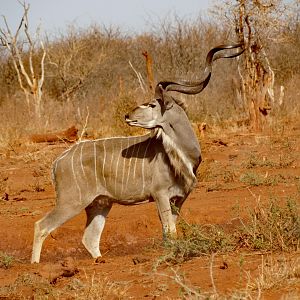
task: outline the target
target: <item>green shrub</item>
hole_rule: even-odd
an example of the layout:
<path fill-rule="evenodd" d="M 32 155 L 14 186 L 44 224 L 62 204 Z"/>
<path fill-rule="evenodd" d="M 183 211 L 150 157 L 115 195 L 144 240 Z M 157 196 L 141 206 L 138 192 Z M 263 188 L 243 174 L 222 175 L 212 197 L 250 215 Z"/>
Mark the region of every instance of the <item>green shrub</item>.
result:
<path fill-rule="evenodd" d="M 223 229 L 219 226 L 212 225 L 208 226 L 204 226 L 196 224 L 188 224 L 186 221 L 182 220 L 178 224 L 180 233 L 180 237 L 176 239 L 169 239 L 164 242 L 164 245 L 166 252 L 164 256 L 160 258 L 160 262 L 164 262 L 179 263 L 204 254 L 208 254 L 218 252 L 226 252 L 234 249 L 234 242 L 230 235 L 226 234 Z"/>
<path fill-rule="evenodd" d="M 158 260 L 157 265 L 164 262 L 173 263 L 180 263 L 198 256 L 221 252 L 223 253 L 242 249 L 268 251 L 298 251 L 300 247 L 300 226 L 299 205 L 292 199 L 288 199 L 284 205 L 279 205 L 277 199 L 271 199 L 267 204 L 263 205 L 259 203 L 257 207 L 248 211 L 248 222 L 241 220 L 241 225 L 231 231 L 225 230 L 220 226 L 214 225 L 205 226 L 197 224 L 190 224 L 183 220 L 178 223 L 179 235 L 178 239 L 167 239 L 164 243 L 165 254 Z"/>
<path fill-rule="evenodd" d="M 15 259 L 13 256 L 9 255 L 8 254 L 1 251 L 0 252 L 0 268 L 8 269 L 8 268 L 12 267 L 13 263 L 14 263 Z"/>
<path fill-rule="evenodd" d="M 300 226 L 299 205 L 292 199 L 288 199 L 284 205 L 279 205 L 275 199 L 271 199 L 267 205 L 260 204 L 254 209 L 249 211 L 250 220 L 246 223 L 243 223 L 243 227 L 238 229 L 235 233 L 235 237 L 237 238 L 237 242 L 240 246 L 249 248 L 254 250 L 277 251 L 277 250 L 284 251 L 295 251 L 299 250 L 300 244 Z"/>

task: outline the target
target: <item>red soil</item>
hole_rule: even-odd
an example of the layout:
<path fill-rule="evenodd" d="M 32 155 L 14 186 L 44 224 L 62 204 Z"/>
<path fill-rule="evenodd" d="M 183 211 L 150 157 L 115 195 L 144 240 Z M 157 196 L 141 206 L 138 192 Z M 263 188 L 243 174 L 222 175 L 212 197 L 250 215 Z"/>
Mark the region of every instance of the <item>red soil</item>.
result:
<path fill-rule="evenodd" d="M 94 281 L 108 286 L 115 283 L 111 290 L 124 292 L 123 298 L 175 299 L 180 298 L 182 288 L 175 280 L 174 276 L 179 274 L 184 275 L 184 281 L 187 286 L 200 290 L 203 294 L 215 291 L 220 295 L 229 294 L 236 290 L 245 290 L 248 277 L 257 278 L 259 269 L 270 254 L 264 254 L 253 252 L 238 252 L 195 258 L 172 267 L 176 275 L 169 265 L 161 264 L 156 271 L 152 268 L 163 253 L 163 248 L 159 246 L 161 239 L 161 227 L 154 203 L 131 207 L 114 206 L 108 217 L 101 243 L 102 260 L 95 264 L 81 243 L 81 239 L 85 223 L 85 216 L 84 212 L 57 229 L 44 243 L 40 264 L 30 264 L 34 222 L 39 219 L 55 205 L 55 195 L 50 178 L 51 161 L 68 146 L 62 144 L 52 145 L 43 143 L 22 145 L 12 151 L 0 150 L 0 210 L 0 251 L 8 256 L 13 256 L 15 260 L 7 269 L 0 263 L 0 299 L 15 299 L 22 296 L 30 297 L 41 292 L 40 282 L 47 282 L 57 291 L 61 291 L 61 298 L 76 298 L 70 287 L 69 295 L 66 291 L 68 286 L 77 282 L 91 284 L 92 276 L 96 276 Z M 184 204 L 182 215 L 188 222 L 202 224 L 222 224 L 230 227 L 235 225 L 236 207 L 255 208 L 258 198 L 263 203 L 275 195 L 279 200 L 289 196 L 299 201 L 300 192 L 297 188 L 297 177 L 299 186 L 300 166 L 300 127 L 295 127 L 282 135 L 272 134 L 267 136 L 229 133 L 205 138 L 201 141 L 205 163 L 200 169 L 200 182 Z M 248 171 L 243 164 L 248 161 L 251 154 L 277 161 L 289 156 L 294 160 L 289 166 L 257 167 L 251 171 L 268 176 L 280 173 L 286 180 L 272 186 L 248 186 L 239 180 L 240 176 Z M 300 266 L 298 277 L 289 284 L 279 285 L 262 291 L 262 299 L 278 299 L 283 296 L 300 297 Z M 299 253 L 288 254 L 278 253 L 271 256 L 275 262 L 285 256 L 287 260 L 299 258 Z M 258 294 L 258 290 L 248 287 L 253 296 Z M 30 276 L 33 284 L 21 279 Z"/>

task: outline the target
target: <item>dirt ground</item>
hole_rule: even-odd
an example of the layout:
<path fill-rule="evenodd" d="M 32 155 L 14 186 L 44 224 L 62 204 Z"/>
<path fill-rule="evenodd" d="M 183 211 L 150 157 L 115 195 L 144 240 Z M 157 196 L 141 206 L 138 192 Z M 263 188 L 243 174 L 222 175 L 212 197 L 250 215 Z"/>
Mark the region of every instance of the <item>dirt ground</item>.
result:
<path fill-rule="evenodd" d="M 204 255 L 179 264 L 158 263 L 165 251 L 161 243 L 161 227 L 154 202 L 131 207 L 115 205 L 110 213 L 102 236 L 101 247 L 103 259 L 96 262 L 91 258 L 81 243 L 85 220 L 84 212 L 68 222 L 52 233 L 44 243 L 40 264 L 30 264 L 34 222 L 51 210 L 55 203 L 55 195 L 50 176 L 51 162 L 70 145 L 62 143 L 58 144 L 21 142 L 23 143 L 0 150 L 0 255 L 0 299 L 102 299 L 171 299 L 192 298 L 192 290 L 203 298 L 210 295 L 229 298 L 233 295 L 238 299 L 300 299 L 300 252 L 286 253 L 254 252 L 243 250 L 213 255 Z M 232 225 L 237 221 L 237 211 L 243 218 L 244 208 L 254 208 L 258 202 L 267 202 L 272 196 L 283 202 L 288 196 L 300 202 L 300 124 L 283 126 L 264 135 L 258 135 L 228 131 L 209 132 L 201 141 L 204 161 L 199 171 L 199 183 L 185 203 L 182 210 L 182 217 L 190 223 Z M 251 173 L 266 179 L 275 180 L 273 184 L 252 184 L 243 180 Z M 296 267 L 294 275 L 280 280 L 280 265 Z"/>

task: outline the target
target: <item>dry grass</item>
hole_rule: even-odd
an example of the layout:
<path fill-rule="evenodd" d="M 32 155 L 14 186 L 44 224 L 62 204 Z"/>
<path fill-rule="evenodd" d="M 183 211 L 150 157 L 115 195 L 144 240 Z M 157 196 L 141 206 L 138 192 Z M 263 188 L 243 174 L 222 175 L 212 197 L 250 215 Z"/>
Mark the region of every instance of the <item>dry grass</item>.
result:
<path fill-rule="evenodd" d="M 270 255 L 261 255 L 261 263 L 259 267 L 259 275 L 254 278 L 249 275 L 251 283 L 251 288 L 258 290 L 269 290 L 275 288 L 282 287 L 288 285 L 292 285 L 300 281 L 300 257 L 296 256 L 288 258 L 283 255 L 279 258 L 276 258 Z"/>
<path fill-rule="evenodd" d="M 214 253 L 210 257 L 209 269 L 210 283 L 211 289 L 206 290 L 198 286 L 193 286 L 189 281 L 186 275 L 181 273 L 178 268 L 170 267 L 167 272 L 156 272 L 155 275 L 170 279 L 177 284 L 180 288 L 179 294 L 181 299 L 210 299 L 221 300 L 238 299 L 243 300 L 262 299 L 266 292 L 270 293 L 271 290 L 275 292 L 283 288 L 290 287 L 289 289 L 281 290 L 281 299 L 298 299 L 299 291 L 297 288 L 300 282 L 300 264 L 299 255 L 293 256 L 289 258 L 269 255 L 261 255 L 261 262 L 258 268 L 258 273 L 252 274 L 248 271 L 244 271 L 242 265 L 239 267 L 241 268 L 240 272 L 246 276 L 240 287 L 234 286 L 225 293 L 219 291 L 214 278 Z"/>
<path fill-rule="evenodd" d="M 284 168 L 289 167 L 294 163 L 295 159 L 292 154 L 280 155 L 279 156 L 276 161 L 265 156 L 260 156 L 252 154 L 249 158 L 247 162 L 245 162 L 245 167 L 248 169 L 259 167 L 259 168 L 263 167 L 276 168 Z"/>
<path fill-rule="evenodd" d="M 14 151 L 15 146 L 20 144 L 21 136 L 22 136 L 22 132 L 21 128 L 11 127 L 12 126 L 8 126 L 6 127 L 2 127 L 1 129 L 0 142 L 0 154 L 4 155 L 9 151 Z"/>
<path fill-rule="evenodd" d="M 73 279 L 65 288 L 65 295 L 68 295 L 77 299 L 91 299 L 89 300 L 98 299 L 124 299 L 127 295 L 127 291 L 130 286 L 125 282 L 114 282 L 106 278 L 102 278 L 94 273 L 89 276 L 85 272 L 84 279 Z"/>
<path fill-rule="evenodd" d="M 0 288 L 0 296 L 5 298 L 6 297 L 13 299 L 25 299 L 31 297 L 32 292 L 37 299 L 47 298 L 58 299 L 60 293 L 54 289 L 47 279 L 44 278 L 37 274 L 24 273 L 24 274 L 18 276 L 14 283 L 4 287 Z"/>
<path fill-rule="evenodd" d="M 84 272 L 83 277 L 71 278 L 63 288 L 59 285 L 57 286 L 48 279 L 43 277 L 37 273 L 26 273 L 19 275 L 13 284 L 0 288 L 0 297 L 12 299 L 25 299 L 29 298 L 40 299 L 86 299 L 90 300 L 103 299 L 112 299 L 114 300 L 126 298 L 127 295 L 128 283 L 114 282 L 106 278 L 94 274 L 88 275 Z"/>

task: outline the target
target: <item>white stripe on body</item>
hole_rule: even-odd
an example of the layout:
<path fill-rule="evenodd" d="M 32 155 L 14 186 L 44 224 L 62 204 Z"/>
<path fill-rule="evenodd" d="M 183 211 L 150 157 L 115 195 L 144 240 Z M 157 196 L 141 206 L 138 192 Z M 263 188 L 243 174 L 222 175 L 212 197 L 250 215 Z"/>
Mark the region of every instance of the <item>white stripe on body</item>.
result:
<path fill-rule="evenodd" d="M 66 150 L 54 161 L 53 166 L 53 175 L 56 171 L 56 169 L 59 161 L 69 154 L 71 149 L 73 148 L 70 148 Z"/>
<path fill-rule="evenodd" d="M 86 174 L 84 169 L 82 156 L 83 152 L 83 149 L 85 142 L 80 143 L 82 144 L 80 151 L 80 160 L 81 168 L 85 178 L 86 180 Z"/>
<path fill-rule="evenodd" d="M 121 149 L 117 159 L 116 167 L 115 176 L 115 196 L 117 196 L 117 183 L 118 171 L 119 171 L 118 169 L 119 165 L 119 161 L 122 154 L 122 141 L 121 139 L 121 144 L 120 149 Z"/>
<path fill-rule="evenodd" d="M 144 156 L 142 162 L 142 179 L 143 177 L 142 190 L 141 195 L 145 194 L 144 193 L 145 187 L 145 164 L 147 151 L 149 146 L 151 142 L 151 139 L 149 138 L 144 154 Z"/>
<path fill-rule="evenodd" d="M 105 189 L 107 186 L 106 179 L 104 171 L 105 170 L 106 156 L 106 149 L 105 144 L 106 138 L 103 142 L 103 146 L 104 154 L 103 158 L 102 173 L 104 184 Z"/>
<path fill-rule="evenodd" d="M 132 155 L 129 159 L 129 165 L 128 170 L 126 184 L 126 188 L 128 185 L 129 180 L 130 176 L 132 163 Z M 134 143 L 132 151 L 133 154 L 136 146 L 136 143 Z"/>
<path fill-rule="evenodd" d="M 134 167 L 133 177 L 135 180 L 136 174 L 136 170 L 138 157 L 140 149 L 141 142 L 142 141 L 138 142 L 138 148 L 135 160 Z"/>
<path fill-rule="evenodd" d="M 79 192 L 80 199 L 80 203 L 82 199 L 81 189 L 78 183 L 75 172 L 74 165 L 74 156 L 78 148 L 78 144 L 77 143 L 76 147 L 73 152 L 71 159 L 71 166 L 74 179 L 75 183 L 76 186 Z"/>
<path fill-rule="evenodd" d="M 123 193 L 124 183 L 125 170 L 125 166 L 127 158 L 128 151 L 129 147 L 129 139 L 127 139 L 127 146 L 126 151 L 124 155 L 123 162 L 122 171 L 122 175 L 121 190 L 120 196 L 122 197 Z M 122 152 L 123 151 L 121 151 L 120 156 Z"/>
<path fill-rule="evenodd" d="M 94 165 L 95 175 L 95 181 L 96 191 L 98 191 L 98 181 L 97 166 L 97 154 L 96 143 L 94 140 L 94 161 L 95 167 Z"/>
<path fill-rule="evenodd" d="M 111 155 L 110 160 L 111 158 L 110 162 L 109 177 L 111 180 L 113 177 L 113 172 L 112 174 L 113 170 L 114 156 L 114 143 L 112 143 L 112 148 Z M 113 182 L 111 182 L 111 189 L 112 191 L 112 186 Z"/>

